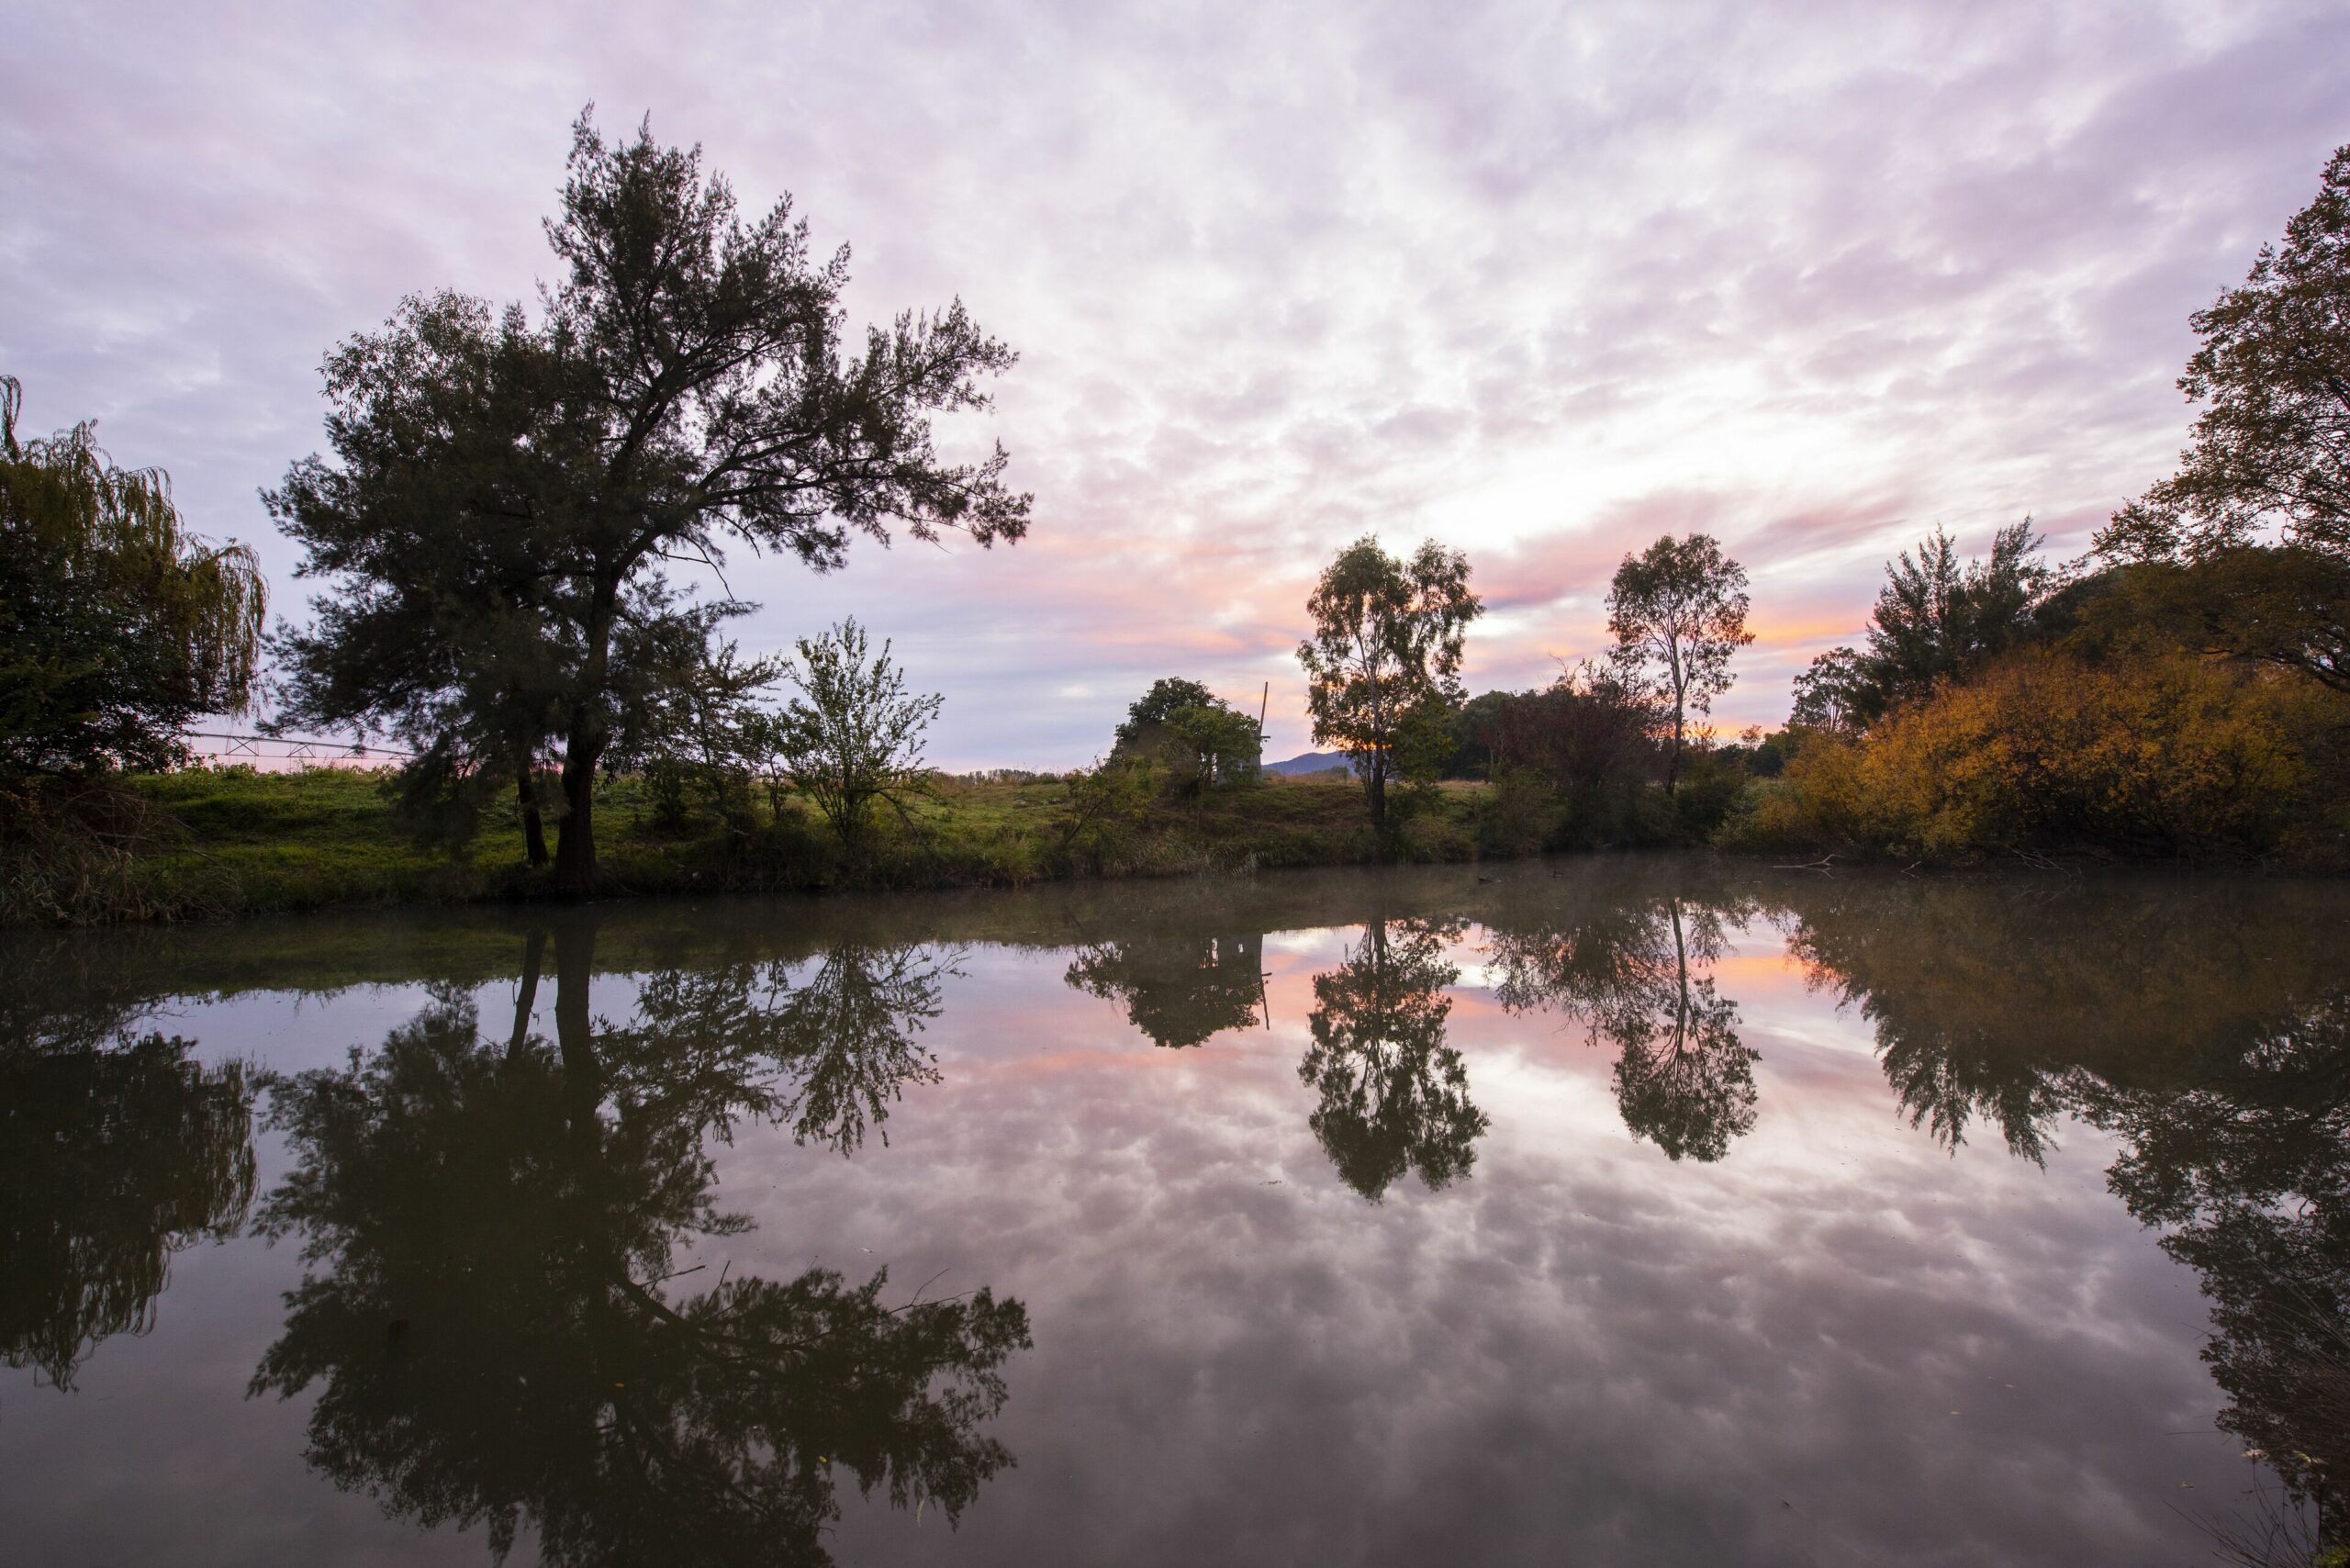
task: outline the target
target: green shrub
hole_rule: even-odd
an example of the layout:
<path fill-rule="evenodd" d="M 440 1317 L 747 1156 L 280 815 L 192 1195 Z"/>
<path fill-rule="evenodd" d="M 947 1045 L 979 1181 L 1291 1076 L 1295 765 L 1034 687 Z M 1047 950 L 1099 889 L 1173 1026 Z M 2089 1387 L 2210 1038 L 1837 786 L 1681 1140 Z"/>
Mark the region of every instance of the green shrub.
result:
<path fill-rule="evenodd" d="M 1735 763 L 1711 753 L 1697 752 L 1688 755 L 1671 799 L 1675 823 L 1682 837 L 1695 842 L 1705 842 L 1718 829 L 1739 801 L 1745 785 L 1744 770 Z"/>
<path fill-rule="evenodd" d="M 1556 793 L 1545 777 L 1528 767 L 1503 768 L 1494 778 L 1481 802 L 1476 820 L 1476 841 L 1481 850 L 1505 856 L 1526 856 L 1542 851 L 1559 829 L 1561 815 Z"/>

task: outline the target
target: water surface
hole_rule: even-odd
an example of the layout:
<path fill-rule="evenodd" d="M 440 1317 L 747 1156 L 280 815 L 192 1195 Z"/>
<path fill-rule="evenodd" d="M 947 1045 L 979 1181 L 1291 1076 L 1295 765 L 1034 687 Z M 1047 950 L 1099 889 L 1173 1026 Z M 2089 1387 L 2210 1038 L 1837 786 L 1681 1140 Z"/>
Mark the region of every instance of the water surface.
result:
<path fill-rule="evenodd" d="M 1831 878 L 1661 857 L 830 902 L 724 902 L 295 921 L 10 940 L 0 955 L 0 1556 L 27 1562 L 973 1562 L 2186 1563 L 2279 1516 L 2338 1530 L 2350 1418 L 2350 888 L 2261 880 Z"/>

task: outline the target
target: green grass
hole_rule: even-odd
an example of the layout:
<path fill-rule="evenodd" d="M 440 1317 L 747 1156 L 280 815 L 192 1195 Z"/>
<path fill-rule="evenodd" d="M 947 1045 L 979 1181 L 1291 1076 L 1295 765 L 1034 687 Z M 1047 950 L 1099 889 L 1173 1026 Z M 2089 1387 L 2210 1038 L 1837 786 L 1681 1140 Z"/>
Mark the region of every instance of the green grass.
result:
<path fill-rule="evenodd" d="M 748 825 L 727 826 L 711 809 L 698 808 L 682 825 L 663 826 L 641 781 L 623 778 L 602 785 L 596 810 L 600 894 L 620 896 L 699 892 L 1009 886 L 1070 878 L 1166 876 L 1381 860 L 1459 861 L 1478 857 L 1486 787 L 1455 782 L 1390 801 L 1398 822 L 1385 851 L 1371 831 L 1360 788 L 1341 778 L 1281 780 L 1154 805 L 1120 822 L 1078 828 L 1066 783 L 937 780 L 903 823 L 884 812 L 867 845 L 852 854 L 807 803 L 787 797 L 779 816 L 759 802 Z M 478 902 L 553 896 L 549 876 L 525 866 L 520 828 L 511 807 L 487 813 L 473 840 L 454 849 L 420 842 L 399 819 L 378 775 L 333 768 L 270 775 L 240 768 L 199 768 L 128 780 L 164 825 L 130 869 L 137 897 L 118 900 L 118 917 L 193 917 L 341 906 Z"/>

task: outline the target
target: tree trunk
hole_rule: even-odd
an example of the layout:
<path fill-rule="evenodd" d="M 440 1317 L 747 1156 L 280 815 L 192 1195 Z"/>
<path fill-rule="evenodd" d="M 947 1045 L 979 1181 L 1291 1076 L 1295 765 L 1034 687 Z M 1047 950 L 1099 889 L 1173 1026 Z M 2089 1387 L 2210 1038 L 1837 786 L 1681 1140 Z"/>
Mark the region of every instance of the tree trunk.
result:
<path fill-rule="evenodd" d="M 1678 760 L 1682 750 L 1685 714 L 1684 700 L 1680 691 L 1675 689 L 1675 717 L 1672 743 L 1669 750 L 1666 783 L 1669 795 L 1673 792 L 1676 783 Z"/>
<path fill-rule="evenodd" d="M 1383 834 L 1386 823 L 1385 760 L 1383 756 L 1374 757 L 1366 778 L 1369 803 L 1374 834 Z"/>
<path fill-rule="evenodd" d="M 559 891 L 582 897 L 593 891 L 596 879 L 596 859 L 592 823 L 593 790 L 601 745 L 600 737 L 590 737 L 582 725 L 575 727 L 567 746 L 561 778 L 566 813 L 561 824 L 554 859 L 554 883 Z"/>
<path fill-rule="evenodd" d="M 596 769 L 610 737 L 601 706 L 609 668 L 610 645 L 620 584 L 629 564 L 608 569 L 599 562 L 599 576 L 593 593 L 586 627 L 586 666 L 582 677 L 583 694 L 569 709 L 561 779 L 566 812 L 556 847 L 554 880 L 557 890 L 572 896 L 585 896 L 594 891 L 596 862 L 592 823 L 592 800 Z"/>
<path fill-rule="evenodd" d="M 600 1065 L 594 1042 L 589 994 L 596 928 L 585 912 L 559 917 L 554 933 L 556 980 L 556 1040 L 570 1138 L 582 1186 L 592 1188 L 601 1171 L 602 1123 L 599 1113 L 602 1098 Z"/>
<path fill-rule="evenodd" d="M 593 1088 L 599 1076 L 593 1044 L 589 993 L 596 932 L 585 912 L 557 916 L 555 932 L 557 1047 L 567 1075 L 583 1079 Z"/>
<path fill-rule="evenodd" d="M 518 991 L 513 1024 L 508 1052 L 509 1061 L 520 1059 L 527 1043 L 540 980 L 547 938 L 545 931 L 534 927 L 527 933 L 524 969 Z"/>
<path fill-rule="evenodd" d="M 541 812 L 537 800 L 531 767 L 526 763 L 516 769 L 517 797 L 522 822 L 528 864 L 534 868 L 546 866 L 549 860 Z"/>

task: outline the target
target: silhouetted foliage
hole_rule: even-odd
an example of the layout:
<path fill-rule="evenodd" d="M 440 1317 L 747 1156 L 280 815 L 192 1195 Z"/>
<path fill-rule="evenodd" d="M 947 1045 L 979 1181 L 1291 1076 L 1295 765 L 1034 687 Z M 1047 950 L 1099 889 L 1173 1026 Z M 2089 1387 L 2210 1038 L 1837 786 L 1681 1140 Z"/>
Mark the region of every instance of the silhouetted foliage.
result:
<path fill-rule="evenodd" d="M 944 703 L 937 695 L 909 694 L 888 642 L 871 656 L 867 633 L 852 618 L 818 637 L 798 641 L 799 660 L 785 666 L 785 675 L 800 693 L 762 733 L 782 773 L 816 802 L 845 845 L 855 851 L 866 843 L 874 806 L 886 802 L 904 813 L 906 798 L 924 774 L 924 734 Z"/>
<path fill-rule="evenodd" d="M 1618 1053 L 1612 1078 L 1627 1130 L 1657 1144 L 1672 1159 L 1719 1160 L 1755 1119 L 1754 1053 L 1736 1034 L 1736 1002 L 1718 995 L 1712 977 L 1692 972 L 1717 962 L 1728 946 L 1726 921 L 1740 916 L 1744 906 L 1734 901 L 1692 905 L 1676 896 L 1656 902 L 1622 902 L 1565 924 L 1550 920 L 1498 924 L 1490 934 L 1489 958 L 1500 971 L 1495 998 L 1512 1013 L 1553 1007 L 1586 1021 L 1593 1045 L 1605 1041 Z"/>
<path fill-rule="evenodd" d="M 2350 691 L 2350 625 L 2341 610 L 2350 599 L 2350 554 L 2333 556 L 2300 544 L 2223 544 L 2174 558 L 2118 562 L 2066 586 L 2042 610 L 2041 620 L 2067 650 L 2092 659 L 2186 651 L 2202 655 L 2220 655 L 2308 678 L 2336 691 Z"/>
<path fill-rule="evenodd" d="M 1640 787 L 1655 776 L 1659 760 L 1652 734 L 1658 717 L 1655 708 L 1608 669 L 1586 663 L 1565 669 L 1551 686 L 1542 690 L 1504 697 L 1491 706 L 1481 735 L 1497 767 L 1531 768 L 1570 793 L 1594 792 L 1614 786 Z"/>
<path fill-rule="evenodd" d="M 1492 848 L 1520 854 L 1545 847 L 1592 847 L 1654 840 L 1642 799 L 1661 771 L 1656 708 L 1609 667 L 1586 663 L 1564 668 L 1551 687 L 1524 693 L 1483 693 L 1463 711 L 1475 721 L 1473 744 L 1494 787 L 1491 799 Z"/>
<path fill-rule="evenodd" d="M 610 756 L 614 765 L 638 769 L 646 779 L 666 828 L 684 827 L 689 798 L 699 797 L 736 836 L 752 828 L 752 779 L 768 760 L 774 743 L 773 716 L 759 701 L 786 672 L 784 662 L 771 658 L 744 659 L 734 641 L 713 642 L 710 627 L 695 618 L 676 617 L 656 631 L 669 645 L 651 652 L 644 663 L 653 676 L 643 699 L 625 711 Z"/>
<path fill-rule="evenodd" d="M 2030 639 L 2035 631 L 2034 610 L 2053 586 L 2053 573 L 2035 558 L 2040 543 L 2028 519 L 1996 532 L 1990 558 L 1960 565 L 1953 542 L 1941 530 L 1886 566 L 1886 577 L 1867 628 L 1867 651 L 1839 648 L 1818 657 L 1796 683 L 1794 723 L 1847 732 L 1865 727 L 1898 705 L 1923 700 L 1942 682 L 1967 678 L 2000 655 Z"/>
<path fill-rule="evenodd" d="M 1218 1033 L 1259 1025 L 1264 991 L 1260 935 L 1139 936 L 1091 944 L 1080 949 L 1065 973 L 1066 983 L 1099 998 L 1124 1002 L 1130 1021 L 1158 1046 L 1179 1048 L 1199 1045 Z"/>
<path fill-rule="evenodd" d="M 593 782 L 640 683 L 653 679 L 630 647 L 663 644 L 687 613 L 714 618 L 742 605 L 678 610 L 661 587 L 665 564 L 713 562 L 724 542 L 793 554 L 820 571 L 842 565 L 852 532 L 886 541 L 893 518 L 919 539 L 958 528 L 984 544 L 1023 534 L 1029 498 L 1004 487 L 1002 451 L 968 465 L 942 463 L 932 447 L 932 415 L 985 406 L 981 378 L 1010 367 L 1012 352 L 981 332 L 958 305 L 869 332 L 862 353 L 844 352 L 846 250 L 818 262 L 787 200 L 745 224 L 722 177 L 703 175 L 699 151 L 660 147 L 648 132 L 609 146 L 585 114 L 576 125 L 561 214 L 546 229 L 562 272 L 538 319 L 453 295 L 411 297 L 381 332 L 347 340 L 325 365 L 333 464 L 314 456 L 295 465 L 268 503 L 282 527 L 308 548 L 307 573 L 336 578 L 312 629 L 287 636 L 292 716 L 320 725 L 389 728 L 423 751 L 444 748 L 456 770 L 511 777 L 550 737 L 562 739 L 565 814 L 555 856 L 557 882 L 577 891 L 594 883 Z"/>
<path fill-rule="evenodd" d="M 1191 708 L 1219 708 L 1227 706 L 1203 684 L 1184 678 L 1164 678 L 1155 680 L 1145 695 L 1130 705 L 1127 715 L 1115 733 L 1113 746 L 1124 748 L 1142 743 L 1155 726 L 1163 726 L 1177 711 Z"/>
<path fill-rule="evenodd" d="M 117 1333 L 143 1333 L 152 1327 L 173 1254 L 202 1240 L 225 1238 L 241 1229 L 255 1186 L 251 1090 L 240 1062 L 208 1067 L 192 1058 L 196 1042 L 151 1032 L 139 1037 L 127 1032 L 106 1042 L 16 1036 L 0 1051 L 0 1362 L 34 1370 L 59 1388 L 71 1388 L 77 1368 L 99 1341 Z"/>
<path fill-rule="evenodd" d="M 320 1384 L 309 1418 L 311 1462 L 343 1488 L 370 1492 L 394 1515 L 485 1529 L 502 1558 L 527 1526 L 549 1563 L 830 1562 L 822 1541 L 843 1478 L 901 1506 L 936 1506 L 952 1521 L 1011 1456 L 979 1428 L 1004 1403 L 1003 1361 L 1029 1342 L 1024 1308 L 990 1294 L 885 1308 L 886 1271 L 857 1286 L 823 1269 L 779 1283 L 724 1268 L 690 1294 L 672 1288 L 679 1249 L 749 1228 L 717 1207 L 709 1140 L 748 1114 L 838 1128 L 859 1123 L 902 1057 L 850 1067 L 832 1059 L 874 1039 L 903 1043 L 895 1021 L 924 1006 L 922 985 L 850 957 L 801 994 L 820 998 L 799 1013 L 761 1004 L 737 970 L 660 977 L 646 986 L 635 1025 L 614 1031 L 590 1015 L 591 927 L 558 930 L 555 1041 L 528 1032 L 536 970 L 528 970 L 511 1039 L 485 1040 L 468 1002 L 444 997 L 345 1070 L 306 1073 L 275 1085 L 273 1120 L 287 1134 L 297 1163 L 262 1209 L 265 1232 L 301 1237 L 308 1271 L 252 1387 L 289 1396 Z M 787 1073 L 762 1047 L 798 1037 L 798 1063 Z M 774 1086 L 793 1075 L 809 1089 L 796 1100 Z"/>
<path fill-rule="evenodd" d="M 2258 586 L 2249 604 L 2210 598 L 2211 627 L 2244 655 L 2297 667 L 2341 691 L 2350 687 L 2350 145 L 2329 158 L 2316 198 L 2288 221 L 2282 247 L 2263 245 L 2246 281 L 2190 319 L 2199 343 L 2177 385 L 2199 410 L 2177 472 L 2117 514 L 2098 536 L 2095 548 L 2109 560 L 2212 562 Z"/>
<path fill-rule="evenodd" d="M 1235 710 L 1195 681 L 1172 678 L 1159 679 L 1128 710 L 1128 716 L 1116 732 L 1112 756 L 1119 763 L 1146 767 L 1160 773 L 1167 793 L 1194 799 L 1212 787 L 1254 783 L 1259 778 L 1263 736 L 1257 720 Z"/>
<path fill-rule="evenodd" d="M 1314 980 L 1315 1004 L 1309 1020 L 1313 1042 L 1300 1066 L 1300 1078 L 1319 1095 L 1309 1124 L 1344 1182 L 1373 1202 L 1408 1171 L 1416 1171 L 1432 1191 L 1468 1175 L 1489 1119 L 1471 1100 L 1465 1063 L 1444 1038 L 1452 1002 L 1442 991 L 1460 977 L 1445 948 L 1460 933 L 1460 922 L 1376 919 L 1340 967 Z"/>
<path fill-rule="evenodd" d="M 267 594 L 253 551 L 240 543 L 215 544 L 186 532 L 162 470 L 119 468 L 96 443 L 95 422 L 86 421 L 47 438 L 19 439 L 22 388 L 14 377 L 0 376 L 0 781 L 111 767 L 156 768 L 185 760 L 181 731 L 198 713 L 242 712 L 252 694 Z"/>

